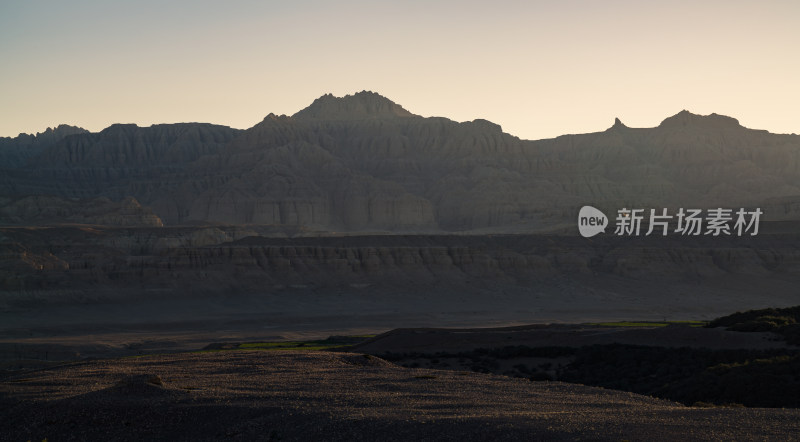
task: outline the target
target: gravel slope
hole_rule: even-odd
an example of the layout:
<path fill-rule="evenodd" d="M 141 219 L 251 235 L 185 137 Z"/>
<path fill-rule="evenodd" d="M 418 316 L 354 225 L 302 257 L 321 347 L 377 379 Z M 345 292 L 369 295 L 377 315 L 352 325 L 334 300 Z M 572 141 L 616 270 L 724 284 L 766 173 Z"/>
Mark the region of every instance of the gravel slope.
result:
<path fill-rule="evenodd" d="M 617 440 L 793 440 L 800 434 L 800 410 L 721 408 L 690 408 L 668 401 L 628 393 L 554 382 L 539 382 L 473 373 L 401 368 L 380 359 L 353 353 L 237 351 L 233 352 L 188 353 L 81 362 L 7 377 L 0 382 L 0 435 L 3 440 L 190 440 Z"/>

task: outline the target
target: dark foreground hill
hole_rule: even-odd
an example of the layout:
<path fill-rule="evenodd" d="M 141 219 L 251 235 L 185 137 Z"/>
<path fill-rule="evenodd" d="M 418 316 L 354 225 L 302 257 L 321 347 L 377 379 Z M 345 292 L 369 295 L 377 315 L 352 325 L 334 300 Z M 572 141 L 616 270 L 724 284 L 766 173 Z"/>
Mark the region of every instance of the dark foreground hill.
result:
<path fill-rule="evenodd" d="M 706 327 L 699 322 L 614 322 L 612 323 L 564 325 L 536 325 L 500 328 L 456 329 L 401 329 L 384 333 L 354 347 L 353 351 L 369 353 L 404 366 L 483 372 L 534 380 L 555 380 L 632 392 L 677 401 L 687 405 L 732 405 L 753 407 L 800 408 L 800 348 L 787 343 L 778 334 L 767 332 L 745 332 Z"/>
<path fill-rule="evenodd" d="M 403 368 L 366 355 L 317 352 L 236 351 L 153 356 L 81 362 L 3 379 L 0 383 L 0 426 L 6 440 L 284 440 L 337 440 L 360 441 L 385 440 L 706 440 L 793 440 L 800 432 L 800 411 L 778 409 L 692 408 L 671 402 L 628 393 L 556 382 L 538 382 L 476 373 Z"/>

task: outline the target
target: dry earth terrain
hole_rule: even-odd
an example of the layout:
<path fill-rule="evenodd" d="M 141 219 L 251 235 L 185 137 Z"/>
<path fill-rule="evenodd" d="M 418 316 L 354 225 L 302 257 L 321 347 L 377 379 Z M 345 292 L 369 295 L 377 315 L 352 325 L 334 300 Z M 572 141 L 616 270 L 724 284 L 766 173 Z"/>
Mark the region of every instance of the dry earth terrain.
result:
<path fill-rule="evenodd" d="M 800 433 L 800 409 L 693 408 L 670 402 L 627 393 L 556 382 L 539 382 L 466 372 L 401 368 L 377 358 L 358 354 L 317 352 L 225 351 L 175 354 L 79 362 L 9 377 L 0 382 L 0 427 L 4 428 L 2 440 L 134 440 L 453 440 L 794 440 Z"/>

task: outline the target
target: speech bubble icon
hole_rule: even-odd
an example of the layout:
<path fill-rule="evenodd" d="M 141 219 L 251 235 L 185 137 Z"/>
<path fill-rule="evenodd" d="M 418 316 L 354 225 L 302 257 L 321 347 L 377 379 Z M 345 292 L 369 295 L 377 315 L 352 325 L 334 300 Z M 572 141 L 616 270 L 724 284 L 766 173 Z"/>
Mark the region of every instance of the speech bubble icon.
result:
<path fill-rule="evenodd" d="M 581 235 L 586 238 L 592 237 L 602 232 L 604 233 L 608 223 L 608 219 L 603 212 L 591 206 L 584 206 L 579 210 L 578 221 L 578 227 Z"/>

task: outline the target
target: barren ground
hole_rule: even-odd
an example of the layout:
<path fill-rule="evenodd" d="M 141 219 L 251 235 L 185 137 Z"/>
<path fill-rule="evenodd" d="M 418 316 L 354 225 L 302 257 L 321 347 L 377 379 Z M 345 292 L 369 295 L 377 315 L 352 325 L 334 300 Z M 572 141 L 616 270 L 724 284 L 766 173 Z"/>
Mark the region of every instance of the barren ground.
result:
<path fill-rule="evenodd" d="M 723 408 L 690 408 L 675 403 L 622 392 L 554 382 L 537 382 L 476 373 L 402 368 L 373 357 L 347 353 L 240 351 L 230 352 L 187 353 L 79 362 L 13 376 L 0 382 L 0 423 L 6 440 L 190 440 L 557 440 L 792 440 L 800 433 L 800 410 Z"/>

